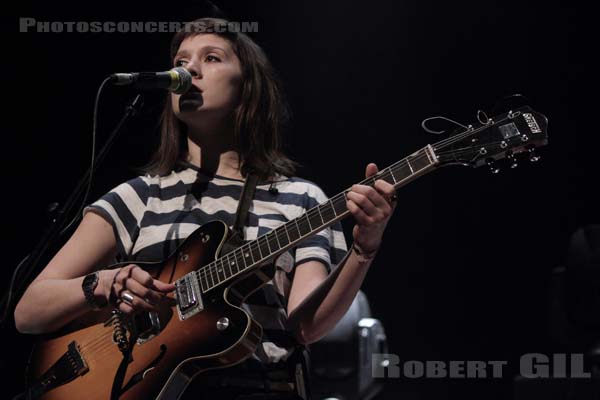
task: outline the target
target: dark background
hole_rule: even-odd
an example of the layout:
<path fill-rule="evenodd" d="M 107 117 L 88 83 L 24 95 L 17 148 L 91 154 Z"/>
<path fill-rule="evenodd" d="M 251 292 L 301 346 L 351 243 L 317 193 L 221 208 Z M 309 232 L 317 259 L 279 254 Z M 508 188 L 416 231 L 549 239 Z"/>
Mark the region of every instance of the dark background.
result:
<path fill-rule="evenodd" d="M 403 360 L 508 360 L 504 379 L 437 381 L 430 380 L 388 379 L 384 398 L 429 399 L 512 399 L 512 376 L 523 353 L 570 350 L 554 338 L 549 326 L 548 300 L 552 269 L 564 264 L 569 237 L 579 226 L 600 222 L 598 182 L 595 72 L 590 61 L 597 48 L 594 15 L 584 1 L 514 1 L 445 2 L 428 0 L 351 2 L 341 1 L 215 1 L 233 21 L 259 21 L 259 31 L 251 36 L 263 47 L 282 77 L 295 117 L 287 141 L 288 153 L 304 166 L 298 175 L 318 183 L 331 196 L 362 179 L 368 161 L 384 167 L 441 138 L 425 133 L 420 127 L 422 119 L 440 114 L 467 124 L 476 121 L 476 110 L 490 111 L 501 98 L 518 92 L 526 96 L 530 106 L 549 117 L 549 145 L 539 151 L 543 160 L 493 175 L 486 169 L 450 168 L 439 170 L 400 190 L 398 209 L 389 225 L 382 249 L 363 286 L 375 315 L 384 323 L 391 351 Z M 46 222 L 45 206 L 52 201 L 63 202 L 89 164 L 93 103 L 101 79 L 114 72 L 169 70 L 168 33 L 18 33 L 18 17 L 31 17 L 47 21 L 188 21 L 204 15 L 203 2 L 182 2 L 151 6 L 146 2 L 107 2 L 83 4 L 19 2 L 2 23 L 4 90 L 3 123 L 4 257 L 1 275 L 5 288 L 15 266 L 37 241 Z M 157 120 L 163 94 L 148 93 L 143 114 L 128 127 L 97 174 L 90 201 L 132 176 L 147 160 L 157 141 Z M 30 341 L 6 326 L 0 373 L 19 386 Z M 100 106 L 99 145 L 103 142 L 135 90 L 112 87 L 105 92 Z M 344 225 L 349 238 L 351 220 Z"/>

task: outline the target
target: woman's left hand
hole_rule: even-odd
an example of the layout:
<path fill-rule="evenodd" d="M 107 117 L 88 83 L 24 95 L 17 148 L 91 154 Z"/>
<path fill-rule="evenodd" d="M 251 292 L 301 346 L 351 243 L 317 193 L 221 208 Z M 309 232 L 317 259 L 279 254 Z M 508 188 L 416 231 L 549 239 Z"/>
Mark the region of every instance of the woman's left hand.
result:
<path fill-rule="evenodd" d="M 396 206 L 395 190 L 392 184 L 378 178 L 373 187 L 364 185 L 353 185 L 350 192 L 347 193 L 347 207 L 354 217 L 357 223 L 353 230 L 353 236 L 355 244 L 365 253 L 369 253 L 377 250 L 381 244 L 383 233 L 390 218 Z M 366 168 L 366 176 L 367 178 L 378 173 L 378 167 L 373 163 L 369 163 Z"/>

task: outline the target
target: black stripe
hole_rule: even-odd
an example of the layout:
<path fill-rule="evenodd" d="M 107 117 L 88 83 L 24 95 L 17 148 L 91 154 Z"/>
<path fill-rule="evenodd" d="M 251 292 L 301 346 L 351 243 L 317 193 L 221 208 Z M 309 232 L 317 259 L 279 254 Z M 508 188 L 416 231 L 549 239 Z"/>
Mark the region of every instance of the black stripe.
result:
<path fill-rule="evenodd" d="M 320 247 L 328 251 L 330 250 L 330 246 L 329 241 L 328 239 L 322 236 L 317 234 L 301 242 L 297 247 L 297 249 L 301 249 L 311 247 Z"/>
<path fill-rule="evenodd" d="M 140 227 L 145 228 L 176 223 L 190 223 L 200 225 L 216 220 L 220 220 L 224 222 L 229 226 L 232 226 L 234 214 L 224 211 L 219 211 L 213 214 L 207 213 L 199 209 L 194 209 L 189 211 L 183 212 L 180 210 L 164 213 L 156 213 L 152 211 L 146 211 Z"/>
<path fill-rule="evenodd" d="M 166 201 L 175 198 L 191 193 L 191 188 L 194 184 L 187 184 L 180 180 L 173 185 L 166 187 L 162 187 L 158 184 L 150 184 L 149 187 L 150 196 L 161 199 L 162 201 Z"/>
<path fill-rule="evenodd" d="M 228 197 L 238 199 L 241 193 L 242 186 L 236 185 L 216 185 L 211 182 L 205 187 L 198 183 L 190 184 L 186 184 L 180 181 L 173 185 L 165 188 L 160 188 L 158 184 L 151 184 L 149 191 L 152 197 L 159 198 L 164 201 L 191 194 L 199 201 L 203 197 L 207 197 L 217 199 Z M 311 204 L 317 204 L 317 200 L 305 194 L 289 193 L 281 192 L 275 195 L 268 191 L 268 188 L 263 189 L 257 188 L 255 193 L 254 200 L 265 202 L 274 202 L 285 205 L 292 205 L 304 208 L 307 201 Z"/>
<path fill-rule="evenodd" d="M 141 178 L 143 177 L 139 177 L 137 178 L 131 179 L 130 181 L 126 182 L 128 184 L 132 187 L 139 197 L 143 204 L 147 205 L 148 195 L 148 189 L 149 191 L 148 184 Z"/>

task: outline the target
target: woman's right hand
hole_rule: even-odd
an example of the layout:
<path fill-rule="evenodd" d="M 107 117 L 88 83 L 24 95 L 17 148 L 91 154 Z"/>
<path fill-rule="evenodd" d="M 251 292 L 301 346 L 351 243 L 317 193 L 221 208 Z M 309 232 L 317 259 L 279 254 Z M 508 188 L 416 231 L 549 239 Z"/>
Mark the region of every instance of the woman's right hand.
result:
<path fill-rule="evenodd" d="M 118 270 L 106 270 L 100 271 L 101 290 L 107 301 L 115 306 L 125 314 L 130 314 L 141 311 L 157 311 L 156 304 L 165 300 L 167 294 L 175 289 L 175 285 L 171 283 L 165 283 L 153 278 L 148 272 L 144 270 L 136 264 L 130 264 Z"/>

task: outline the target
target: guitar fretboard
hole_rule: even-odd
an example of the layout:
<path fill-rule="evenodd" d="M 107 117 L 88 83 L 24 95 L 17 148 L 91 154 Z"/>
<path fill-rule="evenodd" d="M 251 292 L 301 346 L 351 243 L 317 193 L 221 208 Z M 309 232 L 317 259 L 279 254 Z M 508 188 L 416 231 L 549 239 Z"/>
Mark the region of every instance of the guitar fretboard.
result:
<path fill-rule="evenodd" d="M 348 189 L 330 198 L 328 201 L 312 208 L 302 215 L 243 245 L 214 261 L 191 273 L 195 274 L 203 293 L 255 267 L 262 265 L 278 255 L 293 247 L 303 240 L 315 234 L 348 215 L 349 211 L 346 206 Z M 376 180 L 381 179 L 393 185 L 397 188 L 432 169 L 438 162 L 432 147 L 428 145 L 422 149 L 382 170 L 377 174 L 362 181 L 358 184 L 373 186 Z"/>

